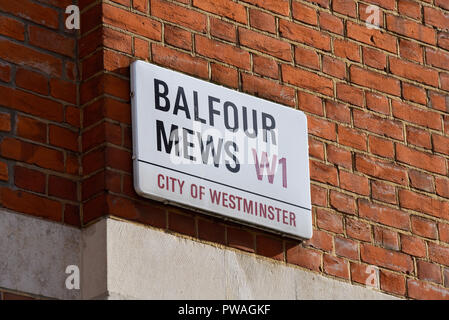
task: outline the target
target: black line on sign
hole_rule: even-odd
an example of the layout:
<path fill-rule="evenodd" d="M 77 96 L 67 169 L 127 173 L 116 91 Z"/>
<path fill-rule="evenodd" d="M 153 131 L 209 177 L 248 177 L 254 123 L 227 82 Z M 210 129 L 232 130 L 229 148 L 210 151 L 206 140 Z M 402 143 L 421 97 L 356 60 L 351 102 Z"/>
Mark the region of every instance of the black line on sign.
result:
<path fill-rule="evenodd" d="M 260 194 L 229 185 L 215 181 L 188 173 L 178 170 L 167 167 L 157 164 L 142 160 L 139 159 L 138 161 L 158 167 L 169 170 L 196 178 L 227 187 L 255 195 L 261 197 L 280 202 L 299 208 L 306 210 L 311 211 L 311 209 L 284 201 L 273 198 Z"/>

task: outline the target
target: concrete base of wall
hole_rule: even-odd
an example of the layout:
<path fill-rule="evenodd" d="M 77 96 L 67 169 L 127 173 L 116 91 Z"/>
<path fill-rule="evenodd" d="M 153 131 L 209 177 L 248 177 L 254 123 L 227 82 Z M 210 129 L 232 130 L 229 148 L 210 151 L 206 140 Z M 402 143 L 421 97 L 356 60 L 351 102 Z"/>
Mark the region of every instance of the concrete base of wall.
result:
<path fill-rule="evenodd" d="M 0 287 L 39 296 L 60 299 L 392 299 L 393 297 L 363 286 L 353 285 L 301 269 L 295 266 L 250 254 L 189 239 L 152 228 L 110 218 L 104 218 L 88 228 L 81 230 L 28 216 L 0 210 Z M 64 272 L 69 264 L 80 268 L 80 289 L 66 289 L 66 279 L 71 275 Z"/>

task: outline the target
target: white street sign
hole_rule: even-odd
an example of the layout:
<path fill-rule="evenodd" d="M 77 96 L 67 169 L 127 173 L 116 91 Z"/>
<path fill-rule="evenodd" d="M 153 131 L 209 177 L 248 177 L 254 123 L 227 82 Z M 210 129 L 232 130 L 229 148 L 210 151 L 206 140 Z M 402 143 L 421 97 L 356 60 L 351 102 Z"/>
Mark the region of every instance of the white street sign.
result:
<path fill-rule="evenodd" d="M 307 117 L 300 111 L 229 89 L 148 63 L 136 60 L 131 67 L 132 111 L 134 156 L 134 185 L 137 193 L 141 196 L 204 211 L 209 214 L 224 217 L 249 225 L 278 232 L 296 238 L 312 238 L 312 228 L 307 128 Z"/>

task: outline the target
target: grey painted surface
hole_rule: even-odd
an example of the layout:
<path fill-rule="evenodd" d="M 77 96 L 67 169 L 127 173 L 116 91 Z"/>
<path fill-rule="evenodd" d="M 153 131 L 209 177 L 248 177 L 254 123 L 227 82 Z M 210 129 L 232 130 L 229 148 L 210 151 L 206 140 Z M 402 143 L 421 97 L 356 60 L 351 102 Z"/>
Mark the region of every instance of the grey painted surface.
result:
<path fill-rule="evenodd" d="M 223 247 L 219 247 L 178 236 L 148 227 L 109 218 L 104 218 L 83 231 L 67 226 L 28 216 L 0 210 L 0 287 L 41 296 L 62 299 L 388 299 L 395 298 L 374 290 L 325 277 L 294 266 Z M 68 290 L 65 286 L 67 265 L 79 265 L 81 273 L 81 290 Z"/>

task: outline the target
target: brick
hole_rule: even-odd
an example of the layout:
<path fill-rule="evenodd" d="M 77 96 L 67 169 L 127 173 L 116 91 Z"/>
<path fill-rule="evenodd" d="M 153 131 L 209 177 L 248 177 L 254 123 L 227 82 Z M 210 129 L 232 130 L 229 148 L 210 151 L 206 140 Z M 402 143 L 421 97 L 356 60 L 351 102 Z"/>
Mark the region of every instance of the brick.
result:
<path fill-rule="evenodd" d="M 329 2 L 331 1 L 327 0 L 304 0 L 307 2 L 315 4 L 323 8 L 328 8 L 330 7 Z"/>
<path fill-rule="evenodd" d="M 311 184 L 311 201 L 313 205 L 321 206 L 326 207 L 327 205 L 327 189 L 322 188 L 316 185 Z"/>
<path fill-rule="evenodd" d="M 270 37 L 264 35 L 254 31 L 242 28 L 239 28 L 239 40 L 241 45 L 260 51 L 286 61 L 292 61 L 291 46 L 289 43 Z"/>
<path fill-rule="evenodd" d="M 322 254 L 319 251 L 302 247 L 300 244 L 288 244 L 286 250 L 286 254 L 287 262 L 293 264 L 312 270 L 316 271 L 320 271 L 321 265 L 321 258 Z"/>
<path fill-rule="evenodd" d="M 373 266 L 362 264 L 350 262 L 350 266 L 351 278 L 354 282 L 366 285 L 368 287 L 378 288 L 379 277 L 378 274 L 378 268 Z"/>
<path fill-rule="evenodd" d="M 326 254 L 325 254 L 323 258 L 324 272 L 330 275 L 346 279 L 349 279 L 349 269 L 347 261 L 343 259 L 333 256 Z"/>
<path fill-rule="evenodd" d="M 384 228 L 376 226 L 374 226 L 374 244 L 382 247 L 386 249 L 395 250 L 399 250 L 399 242 L 398 233 L 394 231 Z"/>
<path fill-rule="evenodd" d="M 431 86 L 438 87 L 438 72 L 435 71 L 410 62 L 404 61 L 394 57 L 389 57 L 390 67 L 390 71 L 394 74 L 404 78 L 417 81 Z"/>
<path fill-rule="evenodd" d="M 215 37 L 232 42 L 236 42 L 237 36 L 237 31 L 235 26 L 227 22 L 218 19 L 213 17 L 210 17 L 210 34 Z"/>
<path fill-rule="evenodd" d="M 315 135 L 324 139 L 335 141 L 336 139 L 336 128 L 334 123 L 326 120 L 324 120 L 310 116 L 308 116 L 308 122 L 307 120 L 309 134 Z"/>
<path fill-rule="evenodd" d="M 225 226 L 218 223 L 218 222 L 207 220 L 202 219 L 198 219 L 198 238 L 202 240 L 210 241 L 216 243 L 225 244 L 225 232 L 226 234 Z"/>
<path fill-rule="evenodd" d="M 434 184 L 434 180 L 432 176 L 422 172 L 413 169 L 409 169 L 408 173 L 410 181 L 410 185 L 415 188 L 425 191 L 433 193 L 435 192 Z"/>
<path fill-rule="evenodd" d="M 293 18 L 302 22 L 312 25 L 317 25 L 318 21 L 317 15 L 317 11 L 313 8 L 311 7 L 295 1 L 293 1 L 292 4 L 292 12 Z"/>
<path fill-rule="evenodd" d="M 342 19 L 328 13 L 320 11 L 319 20 L 319 22 L 321 29 L 338 34 L 343 35 L 344 31 L 344 27 Z M 335 47 L 335 43 L 334 41 L 334 45 Z"/>
<path fill-rule="evenodd" d="M 399 198 L 401 207 L 407 208 L 421 213 L 426 213 L 433 216 L 445 219 L 449 219 L 449 202 L 441 201 L 437 199 L 431 198 L 422 194 L 419 194 L 412 191 L 406 190 L 399 190 Z"/>
<path fill-rule="evenodd" d="M 277 260 L 284 261 L 284 255 L 283 244 L 282 240 L 274 238 L 261 235 L 256 235 L 256 249 L 257 247 L 256 253 L 260 255 L 272 258 Z"/>
<path fill-rule="evenodd" d="M 218 15 L 226 17 L 240 23 L 245 24 L 247 23 L 246 8 L 242 5 L 232 1 L 222 0 L 193 0 L 193 6 L 209 12 L 214 13 Z"/>
<path fill-rule="evenodd" d="M 379 204 L 371 203 L 364 199 L 358 199 L 359 212 L 359 216 L 385 225 L 404 230 L 410 230 L 409 215 L 408 213 Z"/>
<path fill-rule="evenodd" d="M 412 38 L 432 45 L 436 44 L 436 36 L 435 32 L 432 28 L 428 27 L 416 22 L 396 16 L 391 15 L 387 14 L 386 18 L 388 30 L 410 38 Z"/>
<path fill-rule="evenodd" d="M 343 189 L 359 194 L 363 195 L 368 196 L 370 192 L 369 186 L 369 182 L 368 178 L 355 174 L 341 170 L 339 171 L 340 183 L 340 187 Z"/>
<path fill-rule="evenodd" d="M 427 99 L 427 95 L 425 90 L 416 86 L 409 84 L 403 82 L 402 85 L 403 97 L 407 100 L 415 102 L 421 104 L 426 105 Z"/>
<path fill-rule="evenodd" d="M 155 40 L 160 41 L 161 39 L 161 23 L 159 22 L 144 16 L 135 14 L 107 4 L 103 4 L 102 7 L 103 12 L 102 17 L 104 23 L 139 35 L 145 37 Z"/>
<path fill-rule="evenodd" d="M 385 139 L 370 135 L 369 138 L 369 144 L 370 152 L 379 156 L 392 159 L 394 158 L 394 146 L 393 142 Z"/>
<path fill-rule="evenodd" d="M 426 257 L 427 253 L 426 246 L 424 241 L 414 236 L 404 235 L 405 234 L 400 234 L 401 244 L 401 248 L 402 252 L 415 256 L 420 257 Z"/>
<path fill-rule="evenodd" d="M 236 47 L 213 40 L 207 38 L 203 36 L 195 35 L 196 52 L 207 57 L 221 61 L 246 70 L 250 70 L 250 55 L 248 52 Z"/>
<path fill-rule="evenodd" d="M 232 68 L 231 68 L 214 63 L 211 63 L 211 80 L 217 83 L 230 87 L 234 88 L 238 88 L 239 77 L 238 76 L 238 71 Z"/>
<path fill-rule="evenodd" d="M 365 87 L 370 88 L 393 95 L 400 96 L 401 90 L 399 81 L 393 78 L 385 76 L 385 75 L 368 70 L 362 69 L 356 66 L 350 66 L 350 75 L 351 81 L 357 84 Z"/>
<path fill-rule="evenodd" d="M 279 31 L 282 37 L 298 42 L 313 46 L 313 47 L 327 51 L 331 51 L 330 37 L 320 32 L 315 30 L 286 20 L 280 19 L 279 22 Z"/>
<path fill-rule="evenodd" d="M 320 69 L 320 59 L 318 54 L 316 51 L 308 49 L 301 47 L 295 47 L 295 63 L 306 67 L 318 70 Z"/>
<path fill-rule="evenodd" d="M 439 239 L 444 242 L 449 243 L 449 224 L 443 223 L 438 223 L 438 227 Z"/>
<path fill-rule="evenodd" d="M 367 47 L 363 47 L 362 49 L 363 57 L 363 63 L 374 68 L 382 70 L 386 70 L 386 54 L 378 50 Z"/>
<path fill-rule="evenodd" d="M 25 27 L 23 23 L 14 19 L 4 16 L 0 16 L 0 35 L 6 36 L 20 41 L 24 41 L 25 39 Z"/>
<path fill-rule="evenodd" d="M 166 214 L 165 209 L 148 202 L 144 204 L 135 202 L 131 200 L 109 194 L 105 200 L 107 205 L 106 209 L 109 214 L 129 220 L 136 221 L 159 228 L 166 228 Z M 98 209 L 95 211 L 100 211 L 100 216 L 102 215 L 101 211 Z M 84 216 L 85 221 L 86 223 L 86 218 L 91 218 Z M 83 215 L 87 211 L 83 210 Z M 87 208 L 89 212 L 92 209 Z M 104 205 L 100 200 L 100 204 Z"/>
<path fill-rule="evenodd" d="M 408 279 L 407 282 L 408 296 L 415 299 L 432 300 L 445 300 L 449 299 L 449 291 L 441 287 L 434 284 L 417 280 L 412 279 Z"/>
<path fill-rule="evenodd" d="M 76 104 L 77 100 L 77 86 L 76 84 L 71 82 L 53 78 L 53 79 L 50 80 L 50 93 L 54 98 L 59 99 L 72 104 Z"/>
<path fill-rule="evenodd" d="M 435 152 L 442 153 L 446 155 L 449 155 L 449 138 L 446 137 L 441 135 L 432 134 L 432 138 L 433 148 Z"/>
<path fill-rule="evenodd" d="M 399 101 L 393 100 L 391 105 L 392 107 L 394 117 L 408 121 L 414 123 L 418 125 L 437 130 L 442 130 L 441 121 L 441 115 L 437 112 L 426 109 L 422 109 Z"/>
<path fill-rule="evenodd" d="M 355 241 L 348 239 L 339 237 L 335 237 L 335 253 L 340 256 L 355 260 L 358 260 L 359 255 L 358 252 L 358 243 Z"/>
<path fill-rule="evenodd" d="M 330 100 L 326 100 L 325 103 L 326 114 L 327 118 L 341 122 L 348 123 L 348 125 L 351 121 L 351 117 L 350 108 L 344 105 Z M 337 91 L 338 93 L 338 88 Z"/>
<path fill-rule="evenodd" d="M 371 185 L 372 195 L 373 199 L 392 204 L 396 204 L 397 203 L 395 187 L 384 182 L 380 181 L 371 181 Z"/>
<path fill-rule="evenodd" d="M 346 40 L 334 39 L 334 54 L 339 57 L 348 59 L 353 61 L 360 62 L 360 54 L 359 47 L 356 43 L 352 42 Z"/>
<path fill-rule="evenodd" d="M 253 55 L 253 71 L 261 75 L 275 79 L 279 79 L 279 70 L 277 62 L 273 59 L 264 57 L 263 56 Z"/>
<path fill-rule="evenodd" d="M 88 153 L 84 153 L 82 159 L 83 174 L 87 175 L 101 168 L 105 163 L 105 159 L 104 148 L 99 148 L 101 149 L 96 149 Z"/>
<path fill-rule="evenodd" d="M 330 206 L 339 212 L 350 214 L 356 214 L 357 209 L 356 206 L 355 199 L 351 196 L 346 195 L 342 193 L 332 190 L 330 192 Z"/>
<path fill-rule="evenodd" d="M 405 39 L 399 39 L 399 46 L 400 54 L 401 58 L 403 58 L 420 63 L 421 62 L 422 64 L 423 60 L 423 50 L 421 45 L 415 42 L 410 41 Z"/>
<path fill-rule="evenodd" d="M 57 29 L 59 24 L 58 21 L 58 11 L 52 8 L 46 7 L 28 0 L 24 0 L 20 2 L 12 1 L 0 1 L 0 10 L 25 19 L 48 27 L 53 29 Z"/>
<path fill-rule="evenodd" d="M 375 115 L 367 112 L 363 112 L 358 110 L 353 110 L 354 124 L 358 128 L 367 130 L 374 133 L 385 136 L 395 139 L 403 141 L 404 137 L 402 124 L 398 121 L 392 120 Z"/>
<path fill-rule="evenodd" d="M 151 46 L 153 61 L 164 66 L 172 68 L 179 71 L 185 72 L 189 74 L 197 76 L 205 79 L 208 78 L 208 66 L 206 61 L 200 58 L 194 57 L 185 53 L 181 52 L 165 47 L 160 46 L 156 44 L 152 44 Z"/>
<path fill-rule="evenodd" d="M 352 0 L 342 0 L 334 2 L 333 1 L 332 7 L 333 5 L 333 10 L 344 15 L 346 15 L 354 18 L 357 17 L 356 4 L 356 2 Z"/>
<path fill-rule="evenodd" d="M 320 116 L 324 116 L 324 111 L 321 99 L 318 97 L 314 95 L 305 92 L 299 91 L 298 92 L 298 108 L 301 110 L 309 112 Z"/>
<path fill-rule="evenodd" d="M 439 94 L 435 92 L 429 92 L 430 103 L 428 106 L 433 109 L 439 110 L 445 112 L 449 112 L 449 97 L 446 95 Z"/>
<path fill-rule="evenodd" d="M 311 160 L 313 161 L 310 161 L 310 176 L 312 180 L 315 180 L 324 183 L 336 186 L 338 185 L 338 176 L 337 169 L 333 166 L 328 165 L 315 161 Z"/>
<path fill-rule="evenodd" d="M 425 24 L 428 24 L 438 28 L 439 29 L 445 29 L 445 30 L 449 29 L 449 18 L 448 20 L 449 15 L 440 10 L 438 10 L 434 8 L 425 6 L 424 9 L 424 18 Z"/>
<path fill-rule="evenodd" d="M 2 131 L 7 132 L 11 130 L 11 116 L 9 113 L 1 112 L 0 113 L 0 131 Z"/>
<path fill-rule="evenodd" d="M 0 62 L 0 81 L 6 82 L 10 82 L 11 78 L 11 68 L 9 64 L 4 63 Z"/>
<path fill-rule="evenodd" d="M 429 149 L 431 149 L 432 146 L 431 141 L 431 136 L 429 132 L 421 129 L 409 126 L 406 127 L 407 137 L 407 142 L 410 144 Z"/>
<path fill-rule="evenodd" d="M 3 181 L 8 181 L 9 179 L 9 171 L 7 163 L 0 161 L 0 180 Z"/>
<path fill-rule="evenodd" d="M 42 94 L 47 95 L 49 91 L 48 81 L 46 77 L 39 73 L 21 68 L 16 71 L 16 85 L 22 88 Z"/>
<path fill-rule="evenodd" d="M 363 105 L 364 98 L 363 96 L 363 92 L 361 89 L 342 83 L 337 83 L 336 87 L 337 91 L 337 98 L 344 101 L 354 105 L 361 106 Z"/>
<path fill-rule="evenodd" d="M 3 187 L 0 192 L 2 201 L 2 205 L 7 208 L 15 211 L 25 213 L 31 215 L 36 216 L 55 221 L 62 221 L 62 206 L 59 202 L 52 200 L 23 191 L 18 190 L 14 191 L 7 188 Z"/>
<path fill-rule="evenodd" d="M 283 15 L 289 15 L 289 1 L 287 0 L 243 0 L 243 1 L 254 5 L 261 8 Z"/>
<path fill-rule="evenodd" d="M 108 28 L 103 28 L 103 45 L 108 48 L 115 49 L 115 50 L 130 54 L 132 53 L 132 40 L 131 36 L 121 32 Z"/>
<path fill-rule="evenodd" d="M 345 223 L 347 236 L 351 238 L 363 241 L 367 241 L 370 242 L 371 240 L 371 230 L 370 225 L 365 222 L 359 220 L 351 219 L 347 217 L 345 217 Z"/>
<path fill-rule="evenodd" d="M 410 256 L 394 251 L 374 246 L 370 244 L 362 243 L 360 249 L 361 247 L 361 260 L 367 263 L 372 264 L 396 271 L 405 272 L 411 273 L 414 269 L 413 262 Z"/>
<path fill-rule="evenodd" d="M 433 172 L 445 175 L 447 171 L 446 166 L 446 162 L 444 158 L 426 153 L 416 150 L 407 147 L 401 144 L 396 144 L 396 157 L 397 161 L 411 165 L 415 167 L 423 169 L 432 172 Z"/>
<path fill-rule="evenodd" d="M 44 143 L 46 143 L 47 139 L 47 128 L 46 124 L 38 120 L 32 118 L 24 117 L 19 115 L 17 118 L 17 135 L 24 138 Z"/>
<path fill-rule="evenodd" d="M 351 152 L 348 151 L 337 147 L 333 145 L 327 145 L 326 149 L 327 151 L 327 161 L 349 169 L 353 168 L 352 167 L 352 157 Z"/>
<path fill-rule="evenodd" d="M 266 99 L 271 100 L 287 105 L 294 106 L 295 100 L 295 92 L 293 88 L 281 85 L 276 82 L 269 80 L 242 73 L 241 76 L 243 88 L 244 91 L 249 93 Z"/>
<path fill-rule="evenodd" d="M 449 10 L 449 5 L 446 1 L 445 3 L 445 0 L 435 0 L 435 5 L 436 5 L 444 9 Z"/>
<path fill-rule="evenodd" d="M 201 32 L 205 32 L 207 25 L 207 17 L 203 14 L 169 2 L 161 0 L 151 0 L 151 15 L 170 22 Z"/>
<path fill-rule="evenodd" d="M 51 100 L 18 90 L 14 90 L 9 88 L 0 87 L 0 94 L 3 98 L 2 105 L 27 113 L 44 118 L 49 120 L 58 121 L 63 121 L 62 114 L 62 105 Z"/>
<path fill-rule="evenodd" d="M 390 114 L 390 109 L 388 100 L 389 99 L 384 96 L 376 93 L 371 92 L 367 92 L 365 93 L 366 105 L 369 110 L 370 110 L 388 115 Z"/>
<path fill-rule="evenodd" d="M 49 141 L 52 145 L 67 149 L 74 151 L 78 151 L 78 132 L 75 132 L 66 128 L 61 127 L 53 125 L 49 125 Z"/>
<path fill-rule="evenodd" d="M 124 171 L 130 173 L 132 172 L 132 156 L 130 152 L 120 149 L 112 147 L 108 147 L 107 149 L 106 147 L 106 165 L 116 169 Z"/>
<path fill-rule="evenodd" d="M 179 48 L 185 49 L 190 51 L 192 48 L 192 37 L 191 33 L 187 31 L 177 27 L 169 25 L 166 25 L 164 31 L 164 38 L 166 43 L 175 46 Z"/>
<path fill-rule="evenodd" d="M 0 58 L 13 63 L 17 64 L 21 66 L 25 66 L 38 69 L 43 72 L 47 74 L 53 75 L 59 77 L 62 71 L 62 64 L 61 60 L 55 57 L 48 54 L 43 53 L 34 49 L 23 46 L 20 44 L 9 41 L 8 40 L 0 39 Z M 10 52 L 14 52 L 14 55 L 9 54 Z"/>
<path fill-rule="evenodd" d="M 46 178 L 45 174 L 41 173 L 41 172 L 24 167 L 20 166 L 14 166 L 14 182 L 17 187 L 31 191 L 39 193 L 44 193 L 46 185 Z"/>
<path fill-rule="evenodd" d="M 275 17 L 259 10 L 253 9 L 251 8 L 249 13 L 250 21 L 250 25 L 255 28 L 272 33 L 276 33 L 276 24 Z"/>
<path fill-rule="evenodd" d="M 254 235 L 249 232 L 242 229 L 232 228 L 227 228 L 227 244 L 231 247 L 250 252 L 255 252 L 255 250 L 254 245 L 255 247 Z"/>
<path fill-rule="evenodd" d="M 342 216 L 336 213 L 319 208 L 316 209 L 316 214 L 317 226 L 322 229 L 336 233 L 338 233 L 342 234 L 343 232 L 343 223 Z"/>
<path fill-rule="evenodd" d="M 139 58 L 145 60 L 147 60 L 150 56 L 150 48 L 149 43 L 148 41 L 137 38 L 134 38 L 134 55 Z M 168 42 L 166 38 L 167 44 Z M 164 34 L 167 35 L 167 33 Z"/>
<path fill-rule="evenodd" d="M 346 64 L 343 62 L 332 57 L 327 56 L 323 56 L 322 62 L 323 66 L 323 70 L 322 71 L 327 74 L 331 75 L 340 79 L 346 79 Z"/>
<path fill-rule="evenodd" d="M 40 27 L 33 26 L 29 26 L 29 43 L 34 46 L 57 53 L 69 57 L 74 58 L 75 54 L 75 39 L 60 34 Z"/>
<path fill-rule="evenodd" d="M 43 168 L 59 171 L 64 171 L 64 160 L 62 152 L 56 150 L 22 141 L 12 138 L 4 138 L 1 144 L 1 155 L 6 158 L 26 162 L 26 163 L 36 165 Z"/>
<path fill-rule="evenodd" d="M 413 2 L 409 0 L 399 0 L 398 3 L 398 10 L 400 14 L 416 19 L 420 19 L 421 17 L 421 7 L 419 3 Z"/>
<path fill-rule="evenodd" d="M 449 198 L 449 179 L 441 177 L 435 177 L 436 191 L 437 194 L 443 197 L 448 198 Z"/>
<path fill-rule="evenodd" d="M 434 282 L 442 285 L 441 269 L 439 266 L 425 261 L 419 260 L 417 262 L 418 277 L 420 280 L 424 280 Z"/>
<path fill-rule="evenodd" d="M 292 67 L 292 66 L 283 64 L 281 68 L 282 68 L 282 75 L 283 81 L 296 86 L 307 89 L 315 91 L 329 96 L 333 96 L 333 80 L 329 79 L 308 71 Z"/>
<path fill-rule="evenodd" d="M 434 243 L 432 242 L 428 242 L 429 257 L 431 261 L 432 261 L 448 266 L 449 264 L 449 247 L 442 246 Z"/>
<path fill-rule="evenodd" d="M 338 141 L 340 144 L 355 148 L 356 149 L 363 150 L 367 150 L 367 140 L 366 135 L 358 130 L 342 126 L 338 126 Z"/>
<path fill-rule="evenodd" d="M 195 222 L 194 218 L 190 215 L 179 214 L 174 212 L 169 212 L 168 221 L 168 229 L 176 232 L 194 237 L 196 232 L 195 229 Z"/>
<path fill-rule="evenodd" d="M 447 50 L 449 49 L 449 33 L 445 32 L 439 32 L 438 35 L 438 47 L 443 48 Z"/>
<path fill-rule="evenodd" d="M 311 239 L 307 241 L 304 242 L 304 245 L 310 246 L 310 247 L 323 250 L 329 252 L 331 252 L 333 248 L 333 236 L 328 233 L 324 231 L 318 230 L 313 230 L 313 235 Z"/>
<path fill-rule="evenodd" d="M 77 187 L 76 183 L 68 179 L 56 176 L 50 175 L 48 181 L 48 195 L 52 196 L 73 201 L 75 201 L 78 199 L 77 192 Z"/>
<path fill-rule="evenodd" d="M 400 295 L 404 295 L 406 291 L 406 283 L 405 278 L 403 275 L 399 275 L 385 270 L 381 270 L 380 273 L 380 285 L 381 289 L 387 292 Z"/>
<path fill-rule="evenodd" d="M 378 30 L 374 29 L 369 29 L 364 25 L 359 25 L 352 22 L 348 21 L 346 26 L 347 30 L 347 34 L 349 38 L 356 40 L 375 47 L 381 49 L 388 51 L 392 53 L 397 53 L 396 41 L 396 37 L 382 32 Z"/>
<path fill-rule="evenodd" d="M 399 184 L 406 185 L 408 184 L 407 173 L 405 169 L 397 165 L 392 162 L 382 160 L 371 157 L 360 155 L 356 155 L 355 161 L 356 169 L 360 172 L 383 180 L 387 180 Z"/>

